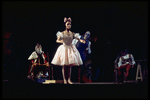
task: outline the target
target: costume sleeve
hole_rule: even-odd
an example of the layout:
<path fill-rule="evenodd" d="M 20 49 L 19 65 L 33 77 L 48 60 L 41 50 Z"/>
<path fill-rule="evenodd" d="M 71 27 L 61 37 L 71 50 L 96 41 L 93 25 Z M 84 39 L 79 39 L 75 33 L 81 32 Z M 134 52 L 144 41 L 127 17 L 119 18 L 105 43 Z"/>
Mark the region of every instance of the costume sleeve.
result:
<path fill-rule="evenodd" d="M 45 53 L 43 53 L 44 57 L 46 58 L 47 57 Z"/>
<path fill-rule="evenodd" d="M 48 59 L 46 59 L 47 57 L 45 53 L 43 53 L 45 59 L 45 63 L 49 62 L 48 61 Z"/>
<path fill-rule="evenodd" d="M 88 54 L 92 53 L 91 52 L 91 47 L 90 49 L 91 45 L 91 42 L 89 40 L 88 49 Z"/>
<path fill-rule="evenodd" d="M 132 54 L 131 53 L 132 65 L 136 64 L 135 63 L 134 58 Z"/>
<path fill-rule="evenodd" d="M 38 58 L 38 57 L 35 51 L 29 56 L 28 60 L 30 60 Z"/>
<path fill-rule="evenodd" d="M 31 60 L 31 63 L 35 62 L 33 61 L 35 60 Z"/>
<path fill-rule="evenodd" d="M 60 37 L 61 40 L 63 37 L 63 35 L 59 30 L 56 34 L 57 38 Z"/>
<path fill-rule="evenodd" d="M 118 66 L 119 68 L 122 64 L 122 62 L 121 57 L 119 59 Z"/>
<path fill-rule="evenodd" d="M 74 37 L 80 39 L 81 37 L 82 36 L 78 33 L 76 33 L 75 32 Z"/>
<path fill-rule="evenodd" d="M 72 44 L 75 45 L 77 44 L 78 40 L 77 39 L 73 39 Z"/>

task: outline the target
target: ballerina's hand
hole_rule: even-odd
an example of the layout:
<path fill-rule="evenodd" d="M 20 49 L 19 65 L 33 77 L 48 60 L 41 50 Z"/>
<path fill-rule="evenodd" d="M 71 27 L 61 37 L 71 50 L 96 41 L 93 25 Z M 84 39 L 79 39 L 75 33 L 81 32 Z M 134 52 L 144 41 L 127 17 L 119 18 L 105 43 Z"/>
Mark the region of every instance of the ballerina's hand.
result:
<path fill-rule="evenodd" d="M 79 41 L 85 44 L 87 42 L 85 40 L 81 40 Z"/>

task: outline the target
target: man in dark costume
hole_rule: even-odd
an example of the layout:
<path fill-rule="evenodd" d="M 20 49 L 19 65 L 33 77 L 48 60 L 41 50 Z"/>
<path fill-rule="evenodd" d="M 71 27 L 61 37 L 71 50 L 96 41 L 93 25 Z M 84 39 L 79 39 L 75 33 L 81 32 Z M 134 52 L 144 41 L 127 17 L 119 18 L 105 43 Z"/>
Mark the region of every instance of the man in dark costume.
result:
<path fill-rule="evenodd" d="M 76 39 L 74 39 L 72 43 L 74 44 L 72 45 L 76 45 L 76 47 L 78 50 L 81 56 L 83 63 L 82 67 L 81 65 L 81 70 L 80 81 L 81 83 L 85 82 L 82 80 L 82 78 L 86 69 L 85 70 L 86 65 L 85 67 L 85 62 L 87 61 L 87 57 L 89 57 L 91 53 L 91 42 L 89 40 L 90 36 L 90 32 L 88 31 L 83 35 L 85 36 L 78 35 L 79 38 L 84 40 L 87 42 L 83 43 L 80 42 Z"/>

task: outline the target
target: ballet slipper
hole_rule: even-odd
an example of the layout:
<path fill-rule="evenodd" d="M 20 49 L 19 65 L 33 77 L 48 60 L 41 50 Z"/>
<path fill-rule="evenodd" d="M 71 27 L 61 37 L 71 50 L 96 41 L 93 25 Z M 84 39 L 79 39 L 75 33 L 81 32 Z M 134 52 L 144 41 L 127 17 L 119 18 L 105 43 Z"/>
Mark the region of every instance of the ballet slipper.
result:
<path fill-rule="evenodd" d="M 74 84 L 70 81 L 72 80 L 68 80 L 69 85 L 70 84 Z"/>
<path fill-rule="evenodd" d="M 67 82 L 68 81 L 64 80 L 64 84 L 67 84 Z"/>

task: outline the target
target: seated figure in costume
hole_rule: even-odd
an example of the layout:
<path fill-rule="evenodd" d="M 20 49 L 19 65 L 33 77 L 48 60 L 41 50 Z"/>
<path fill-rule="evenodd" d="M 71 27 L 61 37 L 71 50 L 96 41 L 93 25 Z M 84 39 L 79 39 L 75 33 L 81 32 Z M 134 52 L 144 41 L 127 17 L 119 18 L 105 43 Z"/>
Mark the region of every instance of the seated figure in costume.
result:
<path fill-rule="evenodd" d="M 89 31 L 85 31 L 87 32 L 83 35 L 85 36 L 81 36 L 79 33 L 77 36 L 80 40 L 81 39 L 85 40 L 85 43 L 83 43 L 77 40 L 78 39 L 73 39 L 72 44 L 75 45 L 79 52 L 81 56 L 83 63 L 83 64 L 81 68 L 81 75 L 80 82 L 82 83 L 83 82 L 82 78 L 85 71 L 85 62 L 87 61 L 87 57 L 91 54 L 91 47 L 90 49 L 91 46 L 91 42 L 89 40 L 90 36 L 90 32 Z"/>
<path fill-rule="evenodd" d="M 36 77 L 37 78 L 39 78 L 41 73 L 42 77 L 45 77 L 45 75 L 49 76 L 48 75 L 47 71 L 48 73 L 49 63 L 46 59 L 48 58 L 44 52 L 43 50 L 42 52 L 42 46 L 39 44 L 38 43 L 35 47 L 35 51 L 33 52 L 32 53 L 29 57 L 28 60 L 31 60 L 31 62 L 28 73 L 28 78 L 31 78 L 32 79 Z"/>
<path fill-rule="evenodd" d="M 133 68 L 135 64 L 134 58 L 132 54 L 128 54 L 126 50 L 124 50 L 120 52 L 121 54 L 120 59 L 119 57 L 118 68 L 118 75 L 119 81 L 117 82 L 123 82 L 123 73 L 126 69 L 125 81 L 127 81 L 130 73 L 129 72 L 132 66 L 132 68 Z"/>

